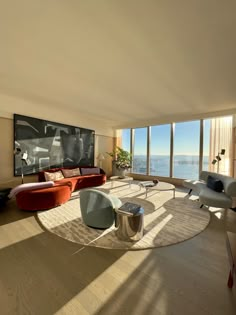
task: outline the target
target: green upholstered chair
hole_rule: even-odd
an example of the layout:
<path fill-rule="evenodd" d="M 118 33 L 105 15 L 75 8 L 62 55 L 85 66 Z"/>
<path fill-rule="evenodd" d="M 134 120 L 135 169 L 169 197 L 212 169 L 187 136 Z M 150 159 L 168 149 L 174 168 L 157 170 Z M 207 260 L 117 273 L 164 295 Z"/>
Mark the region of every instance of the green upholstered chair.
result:
<path fill-rule="evenodd" d="M 122 204 L 121 200 L 115 196 L 109 195 L 101 191 L 94 189 L 82 189 L 80 192 L 80 206 L 81 210 L 82 218 L 85 224 L 90 227 L 101 229 L 105 229 L 110 227 L 114 223 L 116 214 L 115 209 L 119 208 Z"/>

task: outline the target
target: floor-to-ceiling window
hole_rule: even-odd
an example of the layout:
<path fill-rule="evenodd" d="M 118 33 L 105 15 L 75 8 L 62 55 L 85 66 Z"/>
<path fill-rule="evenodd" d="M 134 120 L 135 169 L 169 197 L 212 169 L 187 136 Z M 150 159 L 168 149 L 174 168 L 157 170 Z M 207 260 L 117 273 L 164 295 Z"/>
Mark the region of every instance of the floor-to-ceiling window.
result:
<path fill-rule="evenodd" d="M 124 129 L 122 133 L 122 147 L 131 153 L 133 158 L 133 173 L 149 175 L 155 176 L 172 177 L 184 179 L 197 179 L 199 176 L 199 170 L 206 170 L 216 171 L 229 175 L 233 172 L 229 169 L 232 164 L 232 116 L 223 116 L 225 117 L 212 118 L 200 120 L 174 123 L 170 124 L 153 126 L 133 129 L 133 137 L 131 137 L 131 129 Z M 225 151 L 224 155 L 221 155 L 221 161 L 213 165 L 212 162 L 223 148 Z"/>
<path fill-rule="evenodd" d="M 171 127 L 170 123 L 165 125 L 151 126 L 150 131 L 150 175 L 156 175 L 169 177 L 170 175 L 170 137 Z"/>
<path fill-rule="evenodd" d="M 202 170 L 208 171 L 209 169 L 210 162 L 211 164 L 210 157 L 210 121 L 212 120 L 208 119 L 204 119 L 206 120 L 203 120 L 203 155 L 202 166 Z"/>
<path fill-rule="evenodd" d="M 130 149 L 131 145 L 130 147 L 131 135 L 131 129 L 122 129 L 121 132 L 121 145 L 122 149 L 126 150 L 126 151 L 130 152 Z"/>
<path fill-rule="evenodd" d="M 147 128 L 138 128 L 134 129 L 134 135 L 133 140 L 134 138 L 133 149 L 133 170 L 132 170 L 134 173 L 145 174 L 147 173 Z"/>
<path fill-rule="evenodd" d="M 199 174 L 199 154 L 200 132 L 200 121 L 192 121 L 188 122 L 175 123 L 174 134 L 174 152 L 173 177 L 178 178 L 187 178 L 191 179 L 198 178 Z"/>

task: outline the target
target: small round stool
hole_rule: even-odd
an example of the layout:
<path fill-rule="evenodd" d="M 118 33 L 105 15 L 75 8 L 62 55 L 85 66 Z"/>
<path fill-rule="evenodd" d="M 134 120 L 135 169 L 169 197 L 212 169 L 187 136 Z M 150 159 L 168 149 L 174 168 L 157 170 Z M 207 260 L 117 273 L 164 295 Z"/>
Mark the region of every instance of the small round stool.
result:
<path fill-rule="evenodd" d="M 27 190 L 19 192 L 16 196 L 16 202 L 19 209 L 24 210 L 32 211 L 41 210 L 46 210 L 60 205 L 66 202 L 70 199 L 71 195 L 71 182 L 67 182 L 62 184 L 55 184 L 54 186 L 50 187 L 32 190 Z"/>

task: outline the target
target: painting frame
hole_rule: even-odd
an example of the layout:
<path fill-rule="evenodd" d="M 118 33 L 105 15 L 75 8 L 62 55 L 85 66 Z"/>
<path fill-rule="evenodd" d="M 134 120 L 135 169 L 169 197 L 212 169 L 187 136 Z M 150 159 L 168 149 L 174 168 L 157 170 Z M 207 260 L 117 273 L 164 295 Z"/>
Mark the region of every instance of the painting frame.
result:
<path fill-rule="evenodd" d="M 22 176 L 22 171 L 26 175 L 32 175 L 37 174 L 41 171 L 53 168 L 59 168 L 64 167 L 69 168 L 85 166 L 94 166 L 95 138 L 95 130 L 60 123 L 15 113 L 13 116 L 14 132 L 14 152 L 20 152 L 20 154 L 14 154 L 14 176 Z M 23 153 L 28 159 L 23 159 Z"/>

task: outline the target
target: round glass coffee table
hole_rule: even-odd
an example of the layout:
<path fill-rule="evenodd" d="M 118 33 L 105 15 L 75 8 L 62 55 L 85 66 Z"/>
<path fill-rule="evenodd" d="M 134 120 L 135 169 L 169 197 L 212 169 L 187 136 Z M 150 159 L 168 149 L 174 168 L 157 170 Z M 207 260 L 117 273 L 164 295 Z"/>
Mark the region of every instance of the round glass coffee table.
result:
<path fill-rule="evenodd" d="M 175 186 L 172 184 L 166 182 L 162 182 L 160 181 L 155 185 L 154 186 L 152 181 L 143 181 L 139 183 L 140 189 L 143 188 L 145 188 L 146 193 L 146 197 L 147 199 L 147 195 L 148 191 L 154 190 L 159 191 L 167 191 L 172 190 L 173 192 L 173 198 L 175 198 Z"/>
<path fill-rule="evenodd" d="M 128 176 L 122 177 L 116 176 L 112 176 L 108 179 L 111 181 L 111 187 L 115 186 L 114 185 L 114 181 L 121 181 L 128 182 L 130 188 L 131 186 L 131 182 L 133 181 L 133 177 Z"/>

